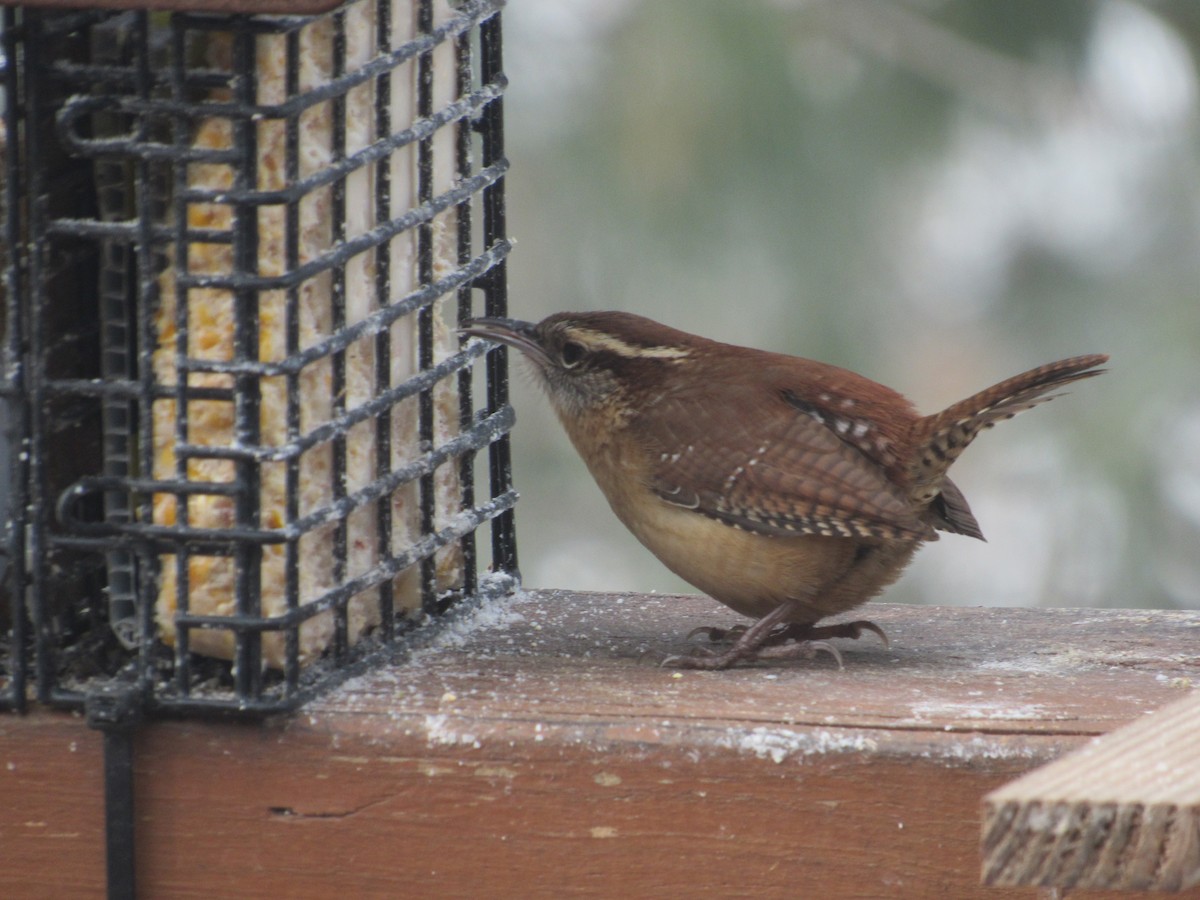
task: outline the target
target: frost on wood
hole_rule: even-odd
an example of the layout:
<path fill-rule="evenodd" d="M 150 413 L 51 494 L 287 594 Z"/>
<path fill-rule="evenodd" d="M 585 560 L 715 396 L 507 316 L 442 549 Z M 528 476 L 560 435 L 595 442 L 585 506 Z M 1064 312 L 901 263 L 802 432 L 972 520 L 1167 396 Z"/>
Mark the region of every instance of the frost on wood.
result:
<path fill-rule="evenodd" d="M 806 756 L 816 754 L 856 752 L 874 752 L 878 747 L 874 740 L 859 733 L 848 733 L 825 730 L 801 731 L 756 727 L 752 729 L 731 729 L 725 739 L 717 741 L 718 745 L 753 754 L 759 758 L 769 758 L 776 763 L 781 763 L 790 756 L 797 755 Z"/>

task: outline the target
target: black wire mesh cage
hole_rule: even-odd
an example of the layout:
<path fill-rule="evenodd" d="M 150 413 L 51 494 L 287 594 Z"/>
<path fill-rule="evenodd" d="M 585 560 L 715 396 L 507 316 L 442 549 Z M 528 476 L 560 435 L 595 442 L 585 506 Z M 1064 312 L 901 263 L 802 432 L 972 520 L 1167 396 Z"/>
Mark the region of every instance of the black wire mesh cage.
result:
<path fill-rule="evenodd" d="M 117 683 L 149 711 L 263 713 L 286 709 L 390 653 L 417 620 L 439 615 L 461 598 L 508 590 L 517 569 L 506 436 L 511 425 L 503 353 L 460 340 L 454 326 L 474 314 L 503 314 L 506 295 L 499 1 L 358 0 L 312 15 L 9 8 L 4 11 L 6 311 L 0 410 L 9 433 L 0 460 L 9 522 L 0 558 L 7 639 L 0 647 L 0 703 L 21 707 L 30 660 L 42 702 L 73 707 Z"/>

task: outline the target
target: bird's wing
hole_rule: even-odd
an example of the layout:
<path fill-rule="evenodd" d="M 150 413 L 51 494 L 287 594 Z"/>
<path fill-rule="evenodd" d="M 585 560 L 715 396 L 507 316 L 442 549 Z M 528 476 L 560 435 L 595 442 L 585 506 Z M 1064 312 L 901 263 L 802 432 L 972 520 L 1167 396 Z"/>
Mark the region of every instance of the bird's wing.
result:
<path fill-rule="evenodd" d="M 639 422 L 639 432 L 646 435 L 652 466 L 651 487 L 663 500 L 750 531 L 775 535 L 815 535 L 893 539 L 933 539 L 934 531 L 914 513 L 903 489 L 888 478 L 885 466 L 871 456 L 886 452 L 886 445 L 872 430 L 871 418 L 854 419 L 849 405 L 832 390 L 819 392 L 820 399 L 810 402 L 811 390 L 791 391 L 785 386 L 766 391 L 715 391 L 711 380 L 703 390 L 683 391 L 659 399 L 656 404 L 674 405 L 673 409 L 648 411 Z"/>

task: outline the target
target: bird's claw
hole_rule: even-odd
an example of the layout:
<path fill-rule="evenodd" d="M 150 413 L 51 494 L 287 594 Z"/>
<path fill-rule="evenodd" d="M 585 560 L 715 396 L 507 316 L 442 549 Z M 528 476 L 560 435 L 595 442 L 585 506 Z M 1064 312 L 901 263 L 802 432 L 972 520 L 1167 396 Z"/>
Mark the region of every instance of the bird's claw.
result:
<path fill-rule="evenodd" d="M 825 652 L 832 656 L 839 669 L 844 669 L 843 657 L 836 647 L 827 641 L 817 640 L 765 646 L 754 650 L 735 647 L 719 655 L 704 647 L 694 647 L 688 655 L 672 655 L 664 658 L 660 664 L 660 668 L 672 668 L 710 670 L 728 669 L 737 663 L 777 659 L 814 658 L 820 652 Z"/>
<path fill-rule="evenodd" d="M 703 646 L 696 646 L 689 649 L 688 654 L 682 655 L 672 655 L 664 658 L 660 664 L 660 668 L 693 668 L 696 666 L 689 666 L 686 661 L 690 659 L 702 659 L 713 658 L 716 654 L 712 650 Z"/>
<path fill-rule="evenodd" d="M 868 620 L 856 620 L 851 622 L 839 623 L 811 628 L 810 633 L 812 637 L 823 638 L 838 637 L 857 640 L 866 631 L 873 633 L 879 637 L 885 650 L 890 649 L 890 642 L 886 634 L 881 627 Z"/>
<path fill-rule="evenodd" d="M 830 642 L 822 640 L 815 641 L 802 641 L 794 643 L 767 646 L 760 649 L 754 657 L 760 659 L 788 659 L 803 658 L 808 659 L 815 658 L 819 652 L 825 652 L 832 656 L 840 671 L 845 669 L 844 662 L 840 651 Z"/>
<path fill-rule="evenodd" d="M 885 650 L 890 649 L 890 641 L 883 629 L 871 621 L 864 620 L 860 620 L 851 624 L 857 626 L 859 631 L 865 630 L 876 634 L 880 639 Z M 860 635 L 856 634 L 855 639 Z"/>

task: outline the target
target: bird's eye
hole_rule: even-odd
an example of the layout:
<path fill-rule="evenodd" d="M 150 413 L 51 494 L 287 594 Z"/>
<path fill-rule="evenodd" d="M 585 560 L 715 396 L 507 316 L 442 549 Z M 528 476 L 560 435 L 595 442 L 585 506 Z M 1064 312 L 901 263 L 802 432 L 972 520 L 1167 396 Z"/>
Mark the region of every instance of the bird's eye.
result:
<path fill-rule="evenodd" d="M 574 341 L 567 341 L 562 346 L 560 353 L 562 363 L 565 368 L 572 368 L 580 362 L 585 354 L 585 348 L 581 343 Z"/>

